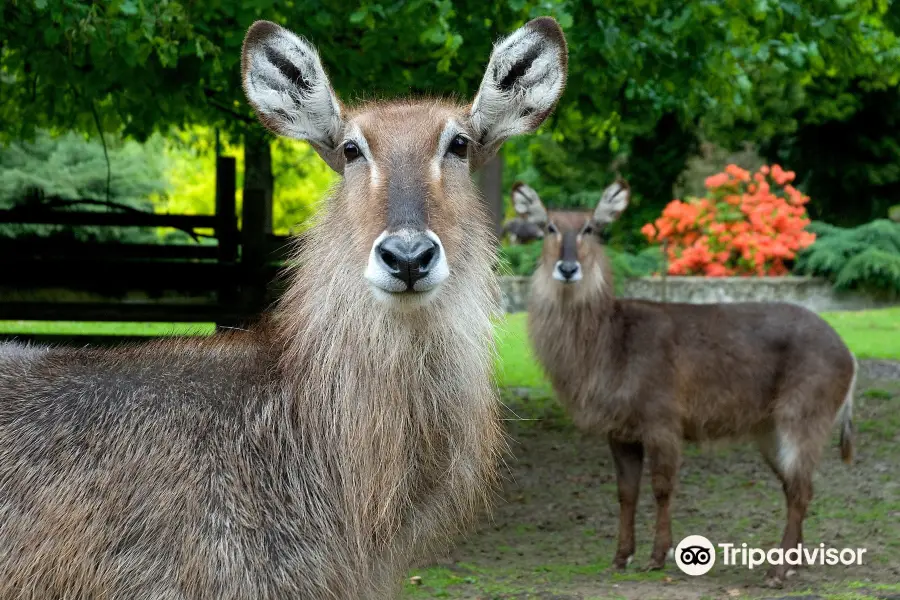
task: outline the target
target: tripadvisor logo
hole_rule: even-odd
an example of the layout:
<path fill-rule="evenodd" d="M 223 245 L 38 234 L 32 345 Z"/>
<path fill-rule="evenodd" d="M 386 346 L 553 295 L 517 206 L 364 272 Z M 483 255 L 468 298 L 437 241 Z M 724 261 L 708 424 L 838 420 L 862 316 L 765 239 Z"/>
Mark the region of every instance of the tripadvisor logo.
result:
<path fill-rule="evenodd" d="M 767 551 L 759 548 L 749 548 L 745 542 L 738 547 L 731 543 L 719 543 L 722 553 L 723 564 L 729 566 L 744 566 L 751 570 L 762 565 L 845 565 L 862 565 L 863 555 L 868 551 L 864 548 L 831 548 L 819 543 L 819 547 L 799 545 L 794 548 L 773 548 Z M 709 572 L 716 563 L 716 550 L 712 542 L 703 536 L 690 534 L 679 543 L 674 552 L 675 561 L 680 570 L 686 574 L 693 576 L 703 575 Z"/>

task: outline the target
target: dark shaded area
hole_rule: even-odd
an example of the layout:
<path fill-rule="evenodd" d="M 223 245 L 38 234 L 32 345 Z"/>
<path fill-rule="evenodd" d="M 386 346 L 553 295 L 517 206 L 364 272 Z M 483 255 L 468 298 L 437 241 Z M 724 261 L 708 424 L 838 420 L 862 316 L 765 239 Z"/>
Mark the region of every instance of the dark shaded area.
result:
<path fill-rule="evenodd" d="M 779 163 L 798 174 L 798 186 L 812 198 L 807 207 L 812 218 L 843 226 L 858 225 L 870 220 L 887 216 L 889 207 L 900 202 L 900 90 L 894 88 L 883 91 L 867 92 L 856 85 L 845 92 L 856 96 L 858 108 L 845 120 L 810 121 L 803 110 L 795 116 L 802 125 L 794 134 L 775 136 L 760 146 L 761 154 L 771 162 Z M 825 87 L 816 91 L 820 96 L 842 92 Z"/>

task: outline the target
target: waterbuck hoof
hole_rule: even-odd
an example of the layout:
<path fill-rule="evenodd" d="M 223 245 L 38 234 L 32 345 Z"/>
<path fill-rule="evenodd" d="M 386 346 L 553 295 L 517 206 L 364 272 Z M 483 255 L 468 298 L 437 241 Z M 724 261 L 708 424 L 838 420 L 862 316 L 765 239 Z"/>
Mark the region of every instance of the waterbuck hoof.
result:
<path fill-rule="evenodd" d="M 665 556 L 661 559 L 652 558 L 644 570 L 647 572 L 663 570 L 665 567 Z"/>
<path fill-rule="evenodd" d="M 613 567 L 617 570 L 622 571 L 626 570 L 629 565 L 633 559 L 633 554 L 623 555 L 617 554 L 613 562 Z"/>
<path fill-rule="evenodd" d="M 779 589 L 783 587 L 784 583 L 784 574 L 780 573 L 776 571 L 771 571 L 766 575 L 765 585 L 770 588 Z"/>

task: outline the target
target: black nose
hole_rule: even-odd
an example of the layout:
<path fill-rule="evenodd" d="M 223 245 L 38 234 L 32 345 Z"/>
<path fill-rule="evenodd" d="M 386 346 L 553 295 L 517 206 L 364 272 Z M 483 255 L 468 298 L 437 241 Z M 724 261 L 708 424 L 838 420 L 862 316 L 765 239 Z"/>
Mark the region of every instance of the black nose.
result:
<path fill-rule="evenodd" d="M 424 235 L 419 235 L 409 239 L 398 236 L 390 236 L 384 239 L 376 248 L 376 255 L 383 268 L 393 276 L 406 283 L 408 288 L 412 288 L 415 282 L 427 276 L 437 262 L 440 250 L 436 243 Z"/>
<path fill-rule="evenodd" d="M 570 279 L 578 271 L 579 266 L 577 262 L 569 261 L 565 261 L 560 263 L 558 269 L 562 276 L 566 279 Z"/>

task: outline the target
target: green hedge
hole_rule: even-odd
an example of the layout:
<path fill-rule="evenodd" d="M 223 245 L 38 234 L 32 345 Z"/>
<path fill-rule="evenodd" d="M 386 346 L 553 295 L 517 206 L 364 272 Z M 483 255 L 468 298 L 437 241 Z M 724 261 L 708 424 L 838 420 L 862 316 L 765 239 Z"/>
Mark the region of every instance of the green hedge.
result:
<path fill-rule="evenodd" d="M 815 243 L 798 255 L 793 271 L 797 275 L 814 275 L 824 277 L 833 283 L 836 289 L 855 290 L 890 299 L 900 298 L 900 224 L 886 219 L 880 219 L 854 228 L 841 228 L 821 222 L 813 222 L 807 228 L 818 236 Z"/>

